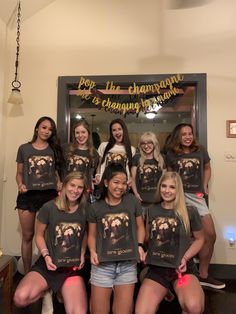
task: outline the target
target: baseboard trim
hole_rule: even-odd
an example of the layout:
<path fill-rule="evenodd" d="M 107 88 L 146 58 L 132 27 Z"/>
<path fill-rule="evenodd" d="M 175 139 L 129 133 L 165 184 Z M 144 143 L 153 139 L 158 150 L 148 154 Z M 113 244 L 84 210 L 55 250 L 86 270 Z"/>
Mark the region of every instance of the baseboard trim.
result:
<path fill-rule="evenodd" d="M 211 275 L 212 276 L 221 279 L 231 279 L 236 280 L 236 265 L 220 264 L 210 264 L 209 271 L 209 272 Z"/>

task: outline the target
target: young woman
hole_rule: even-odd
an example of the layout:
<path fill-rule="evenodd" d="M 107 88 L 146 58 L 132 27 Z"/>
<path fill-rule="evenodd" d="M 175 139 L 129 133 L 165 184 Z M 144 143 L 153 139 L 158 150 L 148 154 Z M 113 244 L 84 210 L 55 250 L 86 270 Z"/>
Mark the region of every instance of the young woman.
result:
<path fill-rule="evenodd" d="M 130 178 L 130 174 L 132 162 L 132 157 L 135 153 L 135 148 L 131 145 L 126 124 L 120 119 L 116 119 L 111 122 L 109 127 L 110 133 L 109 142 L 102 142 L 99 147 L 98 151 L 100 158 L 100 164 L 97 169 L 96 178 L 96 182 L 99 183 L 102 177 L 104 171 L 107 165 L 112 162 L 119 163 L 125 168 L 129 178 Z"/>
<path fill-rule="evenodd" d="M 84 119 L 80 119 L 72 128 L 72 143 L 68 145 L 68 143 L 64 148 L 64 155 L 66 163 L 65 172 L 67 174 L 73 171 L 78 171 L 84 173 L 87 179 L 88 184 L 89 192 L 92 196 L 94 190 L 93 183 L 93 177 L 99 162 L 99 156 L 97 152 L 93 146 L 92 143 L 89 126 L 88 122 Z"/>
<path fill-rule="evenodd" d="M 204 236 L 202 228 L 201 219 L 197 211 L 193 207 L 186 209 L 184 194 L 180 176 L 174 172 L 165 172 L 160 179 L 157 189 L 157 193 L 156 204 L 153 204 L 148 210 L 148 224 L 149 228 L 148 241 L 148 248 L 146 262 L 149 266 L 139 292 L 136 304 L 136 314 L 153 314 L 157 312 L 160 303 L 166 295 L 170 287 L 173 286 L 182 309 L 182 313 L 195 314 L 203 313 L 204 307 L 204 293 L 197 278 L 194 274 L 194 264 L 191 259 L 199 252 L 204 242 Z"/>
<path fill-rule="evenodd" d="M 65 178 L 60 195 L 54 200 L 49 201 L 41 208 L 37 217 L 36 228 L 36 244 L 42 255 L 28 274 L 22 279 L 17 288 L 14 297 L 15 304 L 19 307 L 24 307 L 36 301 L 43 296 L 44 292 L 49 288 L 56 292 L 60 291 L 64 301 L 65 310 L 67 314 L 83 313 L 87 313 L 87 301 L 85 285 L 81 276 L 81 269 L 84 263 L 84 255 L 86 248 L 86 234 L 85 230 L 86 224 L 86 209 L 87 203 L 85 177 L 82 173 L 76 172 L 72 172 Z"/>
<path fill-rule="evenodd" d="M 100 200 L 92 204 L 89 213 L 89 224 L 88 245 L 90 250 L 91 262 L 92 266 L 91 273 L 91 313 L 96 314 L 101 313 L 108 314 L 110 310 L 110 298 L 113 290 L 114 294 L 113 304 L 112 308 L 114 313 L 132 314 L 133 305 L 133 296 L 135 283 L 137 282 L 137 260 L 144 260 L 143 244 L 145 235 L 141 205 L 137 199 L 131 194 L 126 194 L 127 186 L 127 175 L 125 170 L 121 164 L 116 164 L 112 163 L 106 167 L 101 183 L 102 185 Z"/>
<path fill-rule="evenodd" d="M 60 190 L 61 186 L 61 182 L 59 176 L 61 172 L 63 158 L 61 148 L 59 144 L 55 122 L 49 117 L 44 116 L 39 119 L 35 125 L 33 137 L 31 141 L 19 147 L 16 160 L 17 164 L 16 182 L 17 182 L 19 192 L 16 203 L 16 207 L 18 211 L 19 218 L 22 231 L 22 239 L 21 250 L 25 273 L 26 273 L 30 270 L 32 257 L 32 240 L 34 235 L 35 217 L 36 213 L 44 203 L 56 197 L 57 195 L 57 190 Z"/>
<path fill-rule="evenodd" d="M 196 207 L 202 219 L 202 222 L 205 235 L 205 242 L 203 247 L 198 254 L 199 258 L 199 263 L 200 281 L 202 285 L 218 289 L 224 288 L 225 284 L 209 276 L 208 271 L 211 258 L 213 253 L 216 236 L 214 224 L 213 220 L 206 203 L 204 195 L 208 195 L 208 185 L 211 175 L 210 159 L 207 150 L 198 144 L 194 135 L 192 125 L 183 123 L 176 126 L 171 135 L 168 145 L 169 149 L 166 157 L 166 161 L 168 169 L 178 172 L 182 178 L 186 201 L 187 203 Z"/>
<path fill-rule="evenodd" d="M 146 207 L 153 203 L 156 190 L 158 182 L 162 174 L 164 167 L 164 161 L 161 155 L 159 143 L 156 136 L 153 132 L 146 132 L 141 135 L 138 147 L 140 151 L 134 157 L 132 161 L 132 166 L 131 170 L 132 178 L 132 188 L 135 195 L 142 203 L 143 206 Z"/>

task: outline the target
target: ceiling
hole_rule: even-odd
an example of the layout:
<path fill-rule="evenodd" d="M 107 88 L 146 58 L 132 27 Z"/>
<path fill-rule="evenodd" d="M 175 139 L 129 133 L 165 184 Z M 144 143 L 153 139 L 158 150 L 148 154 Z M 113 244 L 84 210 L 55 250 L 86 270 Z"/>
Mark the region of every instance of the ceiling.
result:
<path fill-rule="evenodd" d="M 56 0 L 21 0 L 21 5 L 23 14 L 22 16 L 22 20 L 24 20 L 29 18 L 42 9 L 47 6 L 51 3 L 55 1 Z M 15 11 L 18 4 L 18 0 L 0 0 L 0 19 L 2 19 L 7 25 L 11 19 L 11 18 Z"/>

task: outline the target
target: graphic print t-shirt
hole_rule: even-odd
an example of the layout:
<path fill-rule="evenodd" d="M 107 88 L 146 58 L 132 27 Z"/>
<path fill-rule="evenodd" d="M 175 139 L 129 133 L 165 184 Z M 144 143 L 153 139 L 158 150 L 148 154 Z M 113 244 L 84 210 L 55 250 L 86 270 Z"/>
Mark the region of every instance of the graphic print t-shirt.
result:
<path fill-rule="evenodd" d="M 76 149 L 71 153 L 69 152 L 69 148 L 68 144 L 62 149 L 66 152 L 64 153 L 66 162 L 65 172 L 65 176 L 71 172 L 75 171 L 82 172 L 86 176 L 90 190 L 92 187 L 92 179 L 94 172 L 98 165 L 99 160 L 99 156 L 97 152 L 95 150 L 95 155 L 93 160 L 92 161 L 89 155 L 89 151 L 87 150 Z"/>
<path fill-rule="evenodd" d="M 81 248 L 84 235 L 85 231 L 86 219 L 85 213 L 82 209 L 78 209 L 75 213 L 66 213 L 58 210 L 57 206 L 55 204 L 54 199 L 44 204 L 40 210 L 37 219 L 44 224 L 48 225 L 46 241 L 50 256 L 51 256 L 53 261 L 58 267 L 62 267 L 79 266 L 80 262 Z"/>
<path fill-rule="evenodd" d="M 193 193 L 200 192 L 204 193 L 204 189 L 203 185 L 204 179 L 204 165 L 210 161 L 210 158 L 207 151 L 203 148 L 199 151 L 186 154 L 181 154 L 175 155 L 170 150 L 167 154 L 166 159 L 167 167 L 170 167 L 174 171 L 178 172 L 182 179 L 184 190 L 186 192 Z"/>
<path fill-rule="evenodd" d="M 158 162 L 154 159 L 146 159 L 144 162 L 143 166 L 141 167 L 139 162 L 140 160 L 140 154 L 136 154 L 133 159 L 132 162 L 132 166 L 136 166 L 137 168 L 136 179 L 136 183 L 137 189 L 144 203 L 153 203 L 155 197 L 155 193 L 157 188 L 157 185 L 162 174 L 162 170 L 160 170 L 158 166 Z"/>
<path fill-rule="evenodd" d="M 137 242 L 136 217 L 143 215 L 142 214 L 142 210 L 140 202 L 131 194 L 128 194 L 123 196 L 121 203 L 115 206 L 110 206 L 103 200 L 97 201 L 90 206 L 88 222 L 97 224 L 96 249 L 98 256 L 100 262 L 132 260 L 138 260 L 138 247 Z"/>
<path fill-rule="evenodd" d="M 54 155 L 53 151 L 49 145 L 46 149 L 41 150 L 35 149 L 29 142 L 20 146 L 18 150 L 16 159 L 17 163 L 23 163 L 23 182 L 26 186 L 28 190 L 39 190 L 52 189 L 56 189 L 56 179 L 55 164 Z"/>
<path fill-rule="evenodd" d="M 108 164 L 112 163 L 113 162 L 121 164 L 126 170 L 128 177 L 130 176 L 130 172 L 129 171 L 127 154 L 126 153 L 125 148 L 123 145 L 119 145 L 115 144 L 108 152 L 106 156 L 105 160 L 101 166 L 101 177 L 103 173 Z M 108 143 L 109 142 L 102 142 L 99 147 L 98 149 L 98 153 L 101 159 L 103 156 L 103 154 Z M 135 153 L 135 148 L 132 146 L 131 145 L 132 157 Z"/>
<path fill-rule="evenodd" d="M 159 204 L 154 204 L 149 208 L 148 213 L 149 234 L 148 251 L 146 262 L 148 264 L 160 266 L 173 268 L 177 268 L 180 264 L 182 258 L 184 254 L 190 245 L 190 235 L 186 235 L 186 233 L 182 222 L 176 214 L 174 210 L 169 209 L 165 209 Z M 201 230 L 202 226 L 201 219 L 196 209 L 192 207 L 187 207 L 188 211 L 190 223 L 190 228 L 191 232 Z"/>

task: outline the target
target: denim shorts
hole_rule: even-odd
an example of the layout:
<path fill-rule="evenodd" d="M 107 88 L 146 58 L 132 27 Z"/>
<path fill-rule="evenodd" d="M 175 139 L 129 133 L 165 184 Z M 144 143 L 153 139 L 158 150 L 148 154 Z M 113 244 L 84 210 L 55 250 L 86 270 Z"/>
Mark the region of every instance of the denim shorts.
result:
<path fill-rule="evenodd" d="M 208 214 L 210 214 L 209 210 L 204 197 L 203 194 L 199 193 L 200 194 L 189 193 L 185 193 L 186 204 L 188 204 L 194 206 L 197 210 L 200 216 L 202 217 Z"/>
<path fill-rule="evenodd" d="M 137 261 L 122 261 L 120 262 L 108 262 L 100 263 L 98 266 L 92 265 L 90 283 L 95 286 L 107 288 L 111 288 L 116 285 L 133 284 L 137 282 Z"/>
<path fill-rule="evenodd" d="M 49 190 L 29 190 L 25 193 L 19 193 L 17 197 L 16 204 L 16 209 L 27 210 L 32 212 L 36 212 L 41 208 L 43 204 L 57 197 L 58 193 L 56 190 L 52 189 L 47 189 Z"/>

